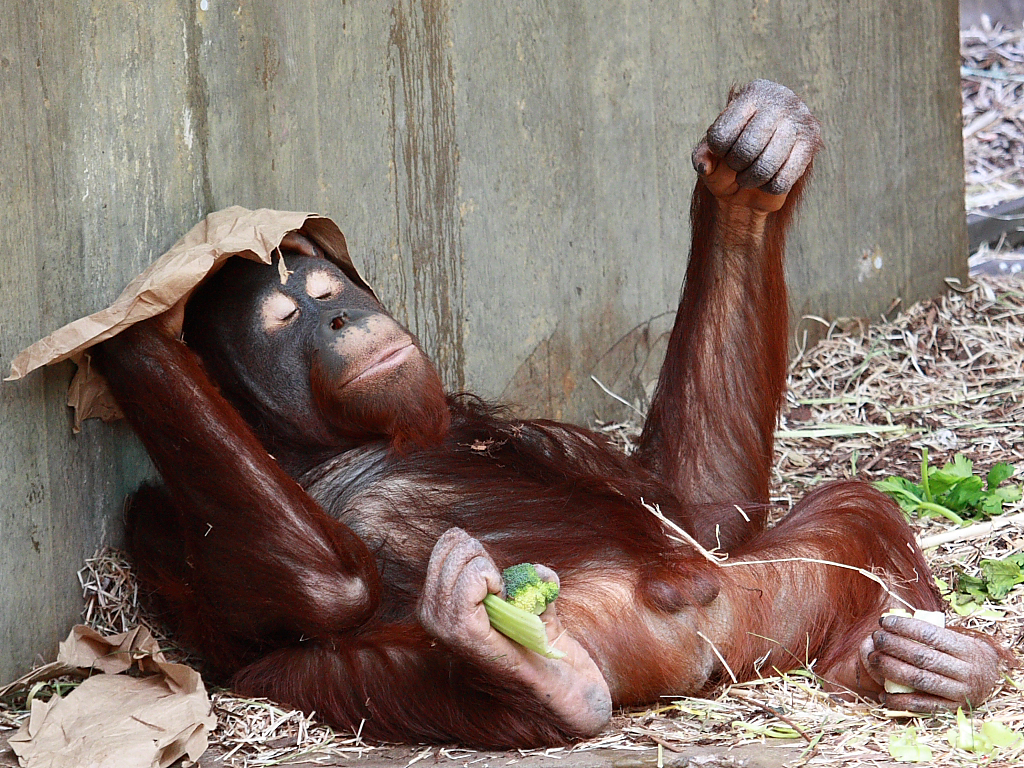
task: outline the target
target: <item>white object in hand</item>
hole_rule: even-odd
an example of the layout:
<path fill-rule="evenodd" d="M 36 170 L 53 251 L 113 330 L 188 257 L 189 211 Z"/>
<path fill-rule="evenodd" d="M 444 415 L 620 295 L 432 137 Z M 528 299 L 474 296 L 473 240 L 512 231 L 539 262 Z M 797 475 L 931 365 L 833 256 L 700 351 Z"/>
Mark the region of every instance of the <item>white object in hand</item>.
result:
<path fill-rule="evenodd" d="M 913 618 L 926 622 L 938 627 L 945 627 L 945 616 L 943 612 L 939 611 L 914 610 Z M 884 688 L 886 692 L 892 694 L 911 693 L 915 691 L 913 687 L 894 682 L 887 679 L 884 682 Z M 895 615 L 907 617 L 912 616 L 909 612 L 900 608 L 896 608 L 888 611 L 883 615 Z"/>

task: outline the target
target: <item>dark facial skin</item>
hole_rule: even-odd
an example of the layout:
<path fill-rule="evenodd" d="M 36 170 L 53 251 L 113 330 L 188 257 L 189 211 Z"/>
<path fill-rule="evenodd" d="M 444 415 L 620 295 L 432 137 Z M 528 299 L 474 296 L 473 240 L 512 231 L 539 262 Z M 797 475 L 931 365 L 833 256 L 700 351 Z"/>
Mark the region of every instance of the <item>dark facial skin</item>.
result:
<path fill-rule="evenodd" d="M 439 377 L 411 334 L 396 322 L 370 293 L 354 283 L 336 264 L 315 255 L 315 245 L 293 233 L 283 245 L 290 246 L 271 267 L 244 259 L 232 259 L 191 298 L 184 325 L 185 341 L 197 351 L 229 397 L 286 460 L 291 453 L 345 446 L 371 435 L 392 439 L 410 432 L 408 422 L 437 425 L 438 416 L 430 405 L 444 399 Z M 424 393 L 407 404 L 409 393 Z"/>

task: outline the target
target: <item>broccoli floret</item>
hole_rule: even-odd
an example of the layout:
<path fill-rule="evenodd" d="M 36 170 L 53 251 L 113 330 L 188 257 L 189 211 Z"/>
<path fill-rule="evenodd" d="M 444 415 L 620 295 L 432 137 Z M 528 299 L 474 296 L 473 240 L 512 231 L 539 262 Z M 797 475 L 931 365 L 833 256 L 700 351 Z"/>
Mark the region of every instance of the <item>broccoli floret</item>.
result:
<path fill-rule="evenodd" d="M 493 594 L 488 594 L 483 602 L 491 624 L 496 630 L 515 642 L 548 658 L 557 659 L 565 657 L 565 653 L 550 646 L 547 639 L 546 629 L 539 615 L 558 595 L 559 589 L 555 582 L 542 582 L 532 564 L 524 563 L 507 569 L 503 572 L 507 601 Z"/>
<path fill-rule="evenodd" d="M 506 600 L 513 605 L 522 609 L 538 615 L 543 612 L 548 605 L 557 598 L 559 591 L 558 585 L 554 582 L 547 582 L 540 579 L 533 564 L 529 563 L 524 563 L 504 569 L 503 576 L 506 593 Z"/>

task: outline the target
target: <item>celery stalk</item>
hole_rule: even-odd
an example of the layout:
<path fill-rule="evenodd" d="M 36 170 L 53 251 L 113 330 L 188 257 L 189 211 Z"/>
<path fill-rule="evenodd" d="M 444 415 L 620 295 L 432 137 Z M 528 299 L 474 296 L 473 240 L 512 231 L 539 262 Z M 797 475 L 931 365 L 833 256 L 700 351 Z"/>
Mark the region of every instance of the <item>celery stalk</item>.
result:
<path fill-rule="evenodd" d="M 556 659 L 563 658 L 566 654 L 548 645 L 546 630 L 539 616 L 512 605 L 496 595 L 490 593 L 482 601 L 492 626 L 499 632 L 518 644 L 548 658 Z"/>

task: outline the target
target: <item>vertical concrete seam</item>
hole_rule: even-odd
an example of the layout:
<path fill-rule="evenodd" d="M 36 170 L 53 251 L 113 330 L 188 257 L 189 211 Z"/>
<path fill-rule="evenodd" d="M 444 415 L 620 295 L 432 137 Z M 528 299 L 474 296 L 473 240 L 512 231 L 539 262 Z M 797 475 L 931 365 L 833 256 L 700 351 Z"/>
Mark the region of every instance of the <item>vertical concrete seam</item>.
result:
<path fill-rule="evenodd" d="M 198 20 L 197 3 L 186 0 L 185 35 L 185 67 L 186 91 L 185 98 L 193 116 L 195 141 L 197 145 L 197 161 L 201 182 L 199 186 L 201 208 L 200 217 L 214 210 L 214 200 L 209 172 L 208 153 L 210 136 L 209 121 L 209 94 L 206 79 L 202 73 L 201 60 L 201 47 L 203 40 L 202 28 Z"/>
<path fill-rule="evenodd" d="M 47 377 L 59 377 L 55 371 L 47 370 L 32 386 L 40 393 L 39 399 L 43 414 L 40 423 L 42 431 L 38 445 L 45 447 L 35 452 L 40 465 L 38 471 L 42 492 L 45 496 L 43 507 L 45 511 L 48 567 L 53 583 L 59 583 L 59 569 L 54 565 L 55 533 L 53 481 L 48 447 L 52 444 L 50 437 L 50 422 L 45 411 L 47 384 Z M 17 3 L 15 28 L 18 40 L 25 40 L 28 33 L 35 35 L 35 75 L 39 84 L 39 96 L 26 92 L 25 59 L 23 55 L 20 61 L 22 95 L 28 105 L 41 96 L 44 100 L 49 98 L 49 90 L 44 76 L 46 71 L 42 63 L 46 54 L 39 14 L 32 12 L 32 8 Z M 60 624 L 56 588 L 44 590 L 47 604 L 50 646 L 54 648 L 59 640 Z M 36 264 L 35 282 L 36 304 L 38 311 L 37 320 L 41 319 L 45 299 L 42 283 L 45 269 L 40 269 L 40 246 L 37 241 L 34 260 Z M 47 170 L 53 190 L 57 189 L 57 177 L 53 146 L 51 142 L 50 116 L 47 112 L 46 123 L 45 150 L 49 166 Z M 30 163 L 26 163 L 26 183 L 31 201 L 37 199 L 37 183 Z M 24 141 L 28 149 L 29 118 L 26 110 L 21 115 Z M 30 530 L 30 540 L 38 553 L 39 546 L 33 524 Z M 31 211 L 33 230 L 38 231 L 35 221 L 35 211 Z M 30 18 L 22 18 L 22 8 Z M 37 324 L 35 332 L 41 331 Z M 54 207 L 60 212 L 59 204 Z"/>
<path fill-rule="evenodd" d="M 464 304 L 461 222 L 458 209 L 458 172 L 459 156 L 456 136 L 455 79 L 448 0 L 399 0 L 393 5 L 389 49 L 391 123 L 398 243 L 411 277 L 411 295 L 403 295 L 411 324 L 435 360 L 448 387 L 461 390 L 465 383 L 463 324 Z"/>

